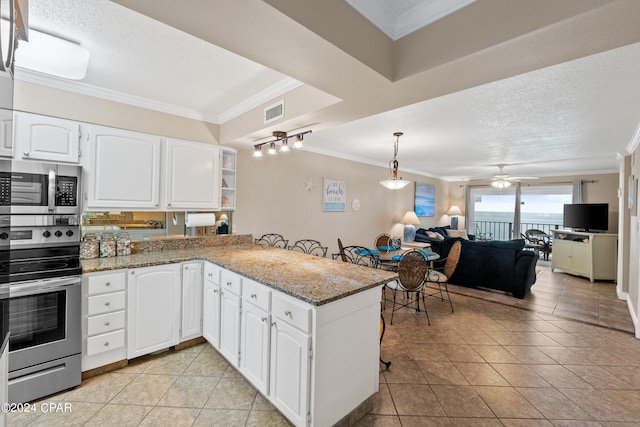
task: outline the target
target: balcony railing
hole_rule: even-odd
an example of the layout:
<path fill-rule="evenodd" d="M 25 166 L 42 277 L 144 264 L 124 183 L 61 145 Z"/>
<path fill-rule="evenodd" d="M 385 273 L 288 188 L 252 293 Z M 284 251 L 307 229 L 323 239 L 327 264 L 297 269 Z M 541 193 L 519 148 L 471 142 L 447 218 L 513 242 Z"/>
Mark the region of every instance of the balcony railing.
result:
<path fill-rule="evenodd" d="M 513 222 L 487 221 L 475 221 L 475 229 L 473 232 L 478 240 L 508 240 L 514 238 L 513 232 L 514 228 Z M 520 238 L 522 233 L 523 235 L 527 229 L 536 229 L 541 230 L 550 235 L 552 234 L 551 230 L 563 228 L 561 224 L 547 224 L 522 222 L 520 225 L 520 230 L 515 237 Z"/>

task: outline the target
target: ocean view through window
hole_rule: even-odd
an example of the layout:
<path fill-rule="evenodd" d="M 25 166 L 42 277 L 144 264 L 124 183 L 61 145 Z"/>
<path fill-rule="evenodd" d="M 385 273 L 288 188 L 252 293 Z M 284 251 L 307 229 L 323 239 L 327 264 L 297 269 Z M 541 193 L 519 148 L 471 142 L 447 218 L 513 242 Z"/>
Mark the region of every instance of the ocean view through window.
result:
<path fill-rule="evenodd" d="M 471 208 L 469 212 L 469 232 L 475 234 L 481 239 L 505 240 L 520 236 L 528 229 L 539 229 L 551 235 L 551 230 L 562 228 L 564 204 L 572 203 L 572 185 L 544 185 L 534 186 L 521 186 L 519 210 L 520 222 L 518 229 L 516 229 L 515 219 L 516 215 L 516 189 L 512 188 L 500 191 L 492 188 L 471 188 Z"/>

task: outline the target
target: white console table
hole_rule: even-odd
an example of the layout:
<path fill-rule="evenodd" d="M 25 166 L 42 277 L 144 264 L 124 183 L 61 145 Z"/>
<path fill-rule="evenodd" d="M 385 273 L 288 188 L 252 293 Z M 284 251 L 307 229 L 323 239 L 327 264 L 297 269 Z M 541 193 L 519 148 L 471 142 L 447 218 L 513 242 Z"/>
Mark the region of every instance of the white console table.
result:
<path fill-rule="evenodd" d="M 559 269 L 565 272 L 589 278 L 592 283 L 596 280 L 617 280 L 617 234 L 598 233 L 576 232 L 564 230 L 552 230 L 553 240 L 552 271 Z"/>

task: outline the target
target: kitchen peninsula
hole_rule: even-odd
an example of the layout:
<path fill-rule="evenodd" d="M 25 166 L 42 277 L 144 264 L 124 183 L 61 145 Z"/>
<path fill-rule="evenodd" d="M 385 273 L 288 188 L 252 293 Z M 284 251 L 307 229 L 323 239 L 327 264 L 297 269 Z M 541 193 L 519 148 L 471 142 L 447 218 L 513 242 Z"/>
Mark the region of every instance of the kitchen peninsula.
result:
<path fill-rule="evenodd" d="M 138 328 L 146 322 L 138 313 L 155 313 L 154 325 L 162 325 L 166 318 L 175 318 L 178 325 L 174 340 L 164 348 L 177 344 L 197 309 L 202 310 L 196 323 L 201 324 L 200 333 L 268 399 L 295 425 L 332 425 L 342 422 L 348 425 L 371 410 L 371 398 L 379 389 L 379 323 L 381 287 L 398 276 L 394 273 L 274 248 L 267 248 L 253 244 L 251 236 L 228 235 L 215 238 L 189 238 L 177 241 L 136 242 L 138 253 L 129 256 L 83 260 L 83 304 L 90 306 L 85 300 L 110 295 L 105 289 L 126 295 L 127 341 L 119 354 L 108 341 L 92 343 L 95 337 L 105 341 L 112 332 L 94 336 L 86 330 L 92 314 L 83 308 L 83 370 L 96 368 L 94 361 L 106 348 L 125 359 L 130 359 L 134 348 L 143 348 L 134 337 L 150 335 Z M 161 310 L 153 295 L 136 290 L 145 274 L 153 274 L 157 268 L 173 268 L 173 282 L 181 282 L 168 301 L 182 301 L 176 312 Z M 162 289 L 162 281 L 152 277 L 148 283 L 153 293 Z M 185 280 L 190 277 L 203 283 L 195 293 Z M 141 304 L 151 307 L 148 311 Z"/>

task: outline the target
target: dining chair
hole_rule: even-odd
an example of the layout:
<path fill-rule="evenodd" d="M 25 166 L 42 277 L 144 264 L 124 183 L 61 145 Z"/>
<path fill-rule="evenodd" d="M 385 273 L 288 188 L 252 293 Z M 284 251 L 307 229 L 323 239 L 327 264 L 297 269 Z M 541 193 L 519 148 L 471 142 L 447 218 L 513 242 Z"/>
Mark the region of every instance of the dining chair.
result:
<path fill-rule="evenodd" d="M 259 245 L 273 247 L 283 248 L 287 248 L 289 240 L 284 239 L 282 235 L 273 233 L 263 234 L 260 238 L 255 239 L 255 243 Z"/>
<path fill-rule="evenodd" d="M 429 326 L 430 321 L 426 306 L 423 290 L 425 284 L 425 280 L 429 271 L 429 263 L 421 251 L 414 249 L 404 253 L 398 263 L 397 269 L 398 279 L 394 281 L 387 283 L 386 287 L 392 291 L 393 297 L 393 303 L 391 319 L 390 323 L 393 324 L 394 312 L 404 307 L 409 308 L 413 301 L 413 297 L 415 297 L 415 307 L 416 311 L 420 312 L 420 297 L 422 292 L 422 302 Z M 397 300 L 397 293 L 401 292 L 405 297 L 405 303 L 399 303 Z"/>
<path fill-rule="evenodd" d="M 392 236 L 386 233 L 382 233 L 376 237 L 374 245 L 376 250 L 381 254 L 378 261 L 378 267 L 386 270 L 395 271 L 398 263 L 390 258 L 391 254 L 400 250 L 402 248 L 398 245 L 394 244 L 394 240 Z"/>
<path fill-rule="evenodd" d="M 378 251 L 361 246 L 355 245 L 344 246 L 340 238 L 338 238 L 338 244 L 339 252 L 331 255 L 334 260 L 340 260 L 344 262 L 376 268 L 378 263 Z"/>
<path fill-rule="evenodd" d="M 302 239 L 297 241 L 292 245 L 287 247 L 289 250 L 301 252 L 303 253 L 317 256 L 326 257 L 328 247 L 324 246 L 318 241 L 310 239 Z"/>
<path fill-rule="evenodd" d="M 425 289 L 423 293 L 428 297 L 439 297 L 443 301 L 447 300 L 450 304 L 452 313 L 454 311 L 447 284 L 454 273 L 459 261 L 462 249 L 462 244 L 457 240 L 452 246 L 447 257 L 440 260 L 444 262 L 443 266 L 439 268 L 430 269 L 427 275 Z M 437 284 L 437 290 L 434 286 L 429 286 L 430 283 Z M 443 287 L 447 296 L 445 299 L 443 292 Z"/>
<path fill-rule="evenodd" d="M 382 342 L 386 328 L 386 326 L 384 318 L 382 313 L 381 311 L 380 320 L 380 344 L 381 346 Z M 384 364 L 387 369 L 391 366 L 391 361 L 384 361 L 380 355 L 379 359 L 380 363 Z"/>

